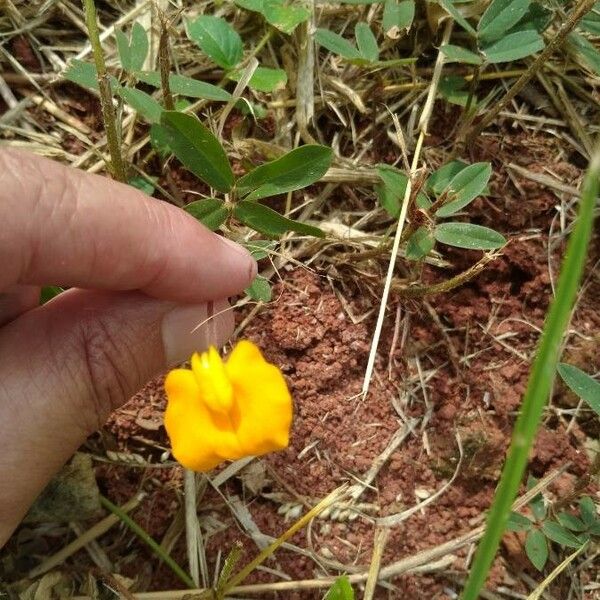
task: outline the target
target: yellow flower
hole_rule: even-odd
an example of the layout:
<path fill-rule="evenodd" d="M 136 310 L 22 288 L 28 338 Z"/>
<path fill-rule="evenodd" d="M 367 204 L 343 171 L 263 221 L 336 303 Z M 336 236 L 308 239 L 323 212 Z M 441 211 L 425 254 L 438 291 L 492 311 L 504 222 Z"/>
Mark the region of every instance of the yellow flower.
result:
<path fill-rule="evenodd" d="M 252 455 L 260 455 L 287 447 L 292 417 L 292 400 L 282 373 L 276 366 L 265 361 L 259 349 L 253 343 L 244 340 L 237 343 L 225 364 L 214 347 L 199 355 L 195 353 L 191 360 L 191 369 L 174 369 L 166 376 L 165 385 L 168 401 L 164 422 L 171 442 L 173 455 L 186 468 L 202 472 L 209 471 L 225 460 L 233 460 Z"/>

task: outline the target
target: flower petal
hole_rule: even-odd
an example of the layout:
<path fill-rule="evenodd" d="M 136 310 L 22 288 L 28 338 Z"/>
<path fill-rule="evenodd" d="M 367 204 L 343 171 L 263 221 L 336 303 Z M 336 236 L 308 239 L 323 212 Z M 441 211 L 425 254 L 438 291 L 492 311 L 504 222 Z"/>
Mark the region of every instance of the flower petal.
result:
<path fill-rule="evenodd" d="M 240 414 L 237 437 L 245 455 L 259 455 L 285 448 L 289 442 L 289 431 L 292 419 L 292 400 L 285 380 L 280 370 L 265 360 L 257 346 L 246 340 L 241 340 L 231 352 L 226 364 L 227 374 L 234 388 L 234 394 Z"/>
<path fill-rule="evenodd" d="M 171 442 L 174 457 L 185 467 L 197 471 L 205 472 L 211 470 L 225 459 L 237 459 L 244 455 L 228 417 L 211 413 L 203 401 L 200 389 L 192 371 L 184 369 L 175 369 L 166 376 L 165 385 L 168 401 L 164 422 Z"/>

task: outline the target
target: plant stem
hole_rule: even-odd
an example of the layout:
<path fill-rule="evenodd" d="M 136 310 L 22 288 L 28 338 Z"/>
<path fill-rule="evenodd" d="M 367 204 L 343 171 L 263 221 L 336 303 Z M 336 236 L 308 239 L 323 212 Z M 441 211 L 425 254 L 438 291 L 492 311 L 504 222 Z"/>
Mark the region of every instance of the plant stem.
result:
<path fill-rule="evenodd" d="M 168 23 L 165 16 L 161 13 L 161 31 L 159 41 L 159 49 L 158 53 L 163 99 L 166 110 L 173 111 L 175 107 L 173 96 L 171 92 L 169 79 L 170 73 L 169 36 L 168 29 Z"/>
<path fill-rule="evenodd" d="M 600 146 L 593 156 L 583 184 L 578 216 L 569 239 L 561 269 L 555 297 L 548 312 L 520 412 L 514 427 L 511 443 L 487 522 L 485 533 L 478 547 L 461 600 L 476 600 L 486 580 L 506 526 L 512 503 L 517 494 L 541 418 L 552 388 L 563 337 L 569 323 L 583 272 L 593 228 L 595 203 L 600 187 Z"/>
<path fill-rule="evenodd" d="M 126 171 L 121 153 L 119 139 L 117 134 L 116 119 L 112 98 L 112 92 L 103 54 L 97 22 L 96 10 L 94 0 L 82 0 L 85 15 L 85 19 L 97 73 L 100 94 L 102 114 L 110 156 L 110 169 L 114 178 L 122 182 L 126 182 Z"/>
<path fill-rule="evenodd" d="M 100 494 L 100 502 L 105 508 L 115 515 L 134 533 L 146 544 L 147 544 L 160 560 L 164 562 L 180 579 L 184 583 L 191 589 L 195 589 L 195 584 L 191 578 L 151 536 L 119 507 Z"/>
<path fill-rule="evenodd" d="M 581 18 L 593 7 L 595 0 L 579 0 L 579 2 L 553 38 L 528 68 L 511 87 L 507 93 L 484 117 L 467 135 L 468 145 L 490 124 L 494 121 L 500 112 L 502 111 L 536 74 L 553 53 L 564 41 L 566 37 L 575 27 Z"/>
<path fill-rule="evenodd" d="M 404 285 L 392 284 L 392 289 L 403 298 L 417 298 L 447 292 L 471 280 L 482 272 L 488 264 L 497 258 L 499 254 L 485 254 L 479 261 L 466 270 L 451 278 L 432 285 Z"/>

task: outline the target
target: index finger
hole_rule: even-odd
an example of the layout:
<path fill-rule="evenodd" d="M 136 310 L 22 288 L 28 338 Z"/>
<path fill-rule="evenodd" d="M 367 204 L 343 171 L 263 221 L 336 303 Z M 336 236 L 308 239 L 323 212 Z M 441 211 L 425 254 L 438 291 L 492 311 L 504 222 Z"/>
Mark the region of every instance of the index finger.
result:
<path fill-rule="evenodd" d="M 131 187 L 109 179 L 66 167 L 52 161 L 19 151 L 4 149 L 0 151 L 0 217 L 3 223 L 0 232 L 0 291 L 14 284 L 55 285 L 116 290 L 138 289 L 154 297 L 176 301 L 191 302 L 221 298 L 237 293 L 247 286 L 256 273 L 256 264 L 244 248 L 211 232 L 185 212 L 165 202 L 154 199 Z"/>

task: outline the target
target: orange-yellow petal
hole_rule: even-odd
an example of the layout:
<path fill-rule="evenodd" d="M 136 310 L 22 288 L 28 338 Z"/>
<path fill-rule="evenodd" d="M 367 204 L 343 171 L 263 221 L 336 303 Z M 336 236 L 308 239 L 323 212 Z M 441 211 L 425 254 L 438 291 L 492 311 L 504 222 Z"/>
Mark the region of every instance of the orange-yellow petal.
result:
<path fill-rule="evenodd" d="M 265 360 L 257 346 L 243 339 L 235 346 L 228 359 L 225 366 L 228 377 L 233 386 L 235 399 L 240 415 L 237 437 L 244 455 L 259 455 L 285 448 L 289 442 L 289 430 L 291 425 L 293 409 L 291 396 L 284 378 L 280 370 Z"/>
<path fill-rule="evenodd" d="M 170 438 L 174 457 L 186 468 L 204 472 L 212 469 L 224 460 L 239 458 L 244 455 L 232 426 L 229 415 L 214 414 L 203 400 L 202 394 L 196 378 L 191 370 L 175 369 L 166 376 L 165 385 L 168 401 L 165 417 L 165 427 Z"/>

